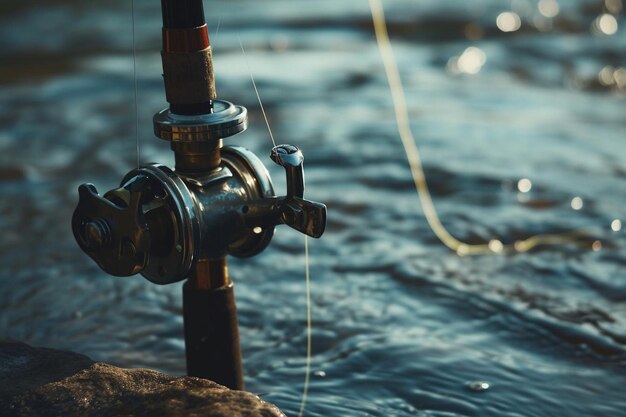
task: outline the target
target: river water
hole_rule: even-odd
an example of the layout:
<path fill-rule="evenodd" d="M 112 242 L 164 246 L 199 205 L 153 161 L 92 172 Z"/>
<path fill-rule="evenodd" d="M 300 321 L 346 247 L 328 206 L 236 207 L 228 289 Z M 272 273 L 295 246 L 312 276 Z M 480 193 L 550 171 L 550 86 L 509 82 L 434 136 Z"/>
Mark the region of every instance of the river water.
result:
<path fill-rule="evenodd" d="M 390 94 L 373 33 L 367 1 L 210 1 L 205 4 L 212 42 L 219 97 L 249 107 L 250 129 L 226 142 L 246 146 L 265 159 L 279 191 L 284 190 L 283 175 L 267 158 L 271 145 L 238 42 L 241 38 L 277 141 L 300 145 L 306 157 L 307 197 L 328 204 L 328 229 L 321 240 L 310 241 L 313 327 L 312 374 L 306 416 L 626 416 L 626 243 L 620 223 L 626 222 L 626 25 L 621 1 L 443 0 L 385 2 L 390 33 L 405 89 L 413 131 L 422 152 L 427 178 L 443 223 L 455 237 L 475 243 L 498 239 L 507 244 L 534 234 L 586 229 L 585 243 L 538 247 L 529 253 L 459 256 L 442 246 L 424 219 L 397 132 Z M 111 189 L 136 162 L 130 2 L 60 1 L 45 6 L 29 0 L 0 5 L 0 229 L 0 337 L 79 352 L 124 367 L 148 367 L 176 374 L 184 374 L 180 284 L 156 286 L 139 277 L 113 278 L 104 273 L 76 246 L 69 227 L 79 183 L 92 181 L 100 191 Z M 303 237 L 281 226 L 268 249 L 256 258 L 230 261 L 230 271 L 236 285 L 247 388 L 297 416 L 304 381 L 306 329 Z M 165 106 L 160 69 L 160 3 L 136 0 L 136 50 L 140 160 L 173 163 L 168 145 L 152 137 L 151 115 Z"/>

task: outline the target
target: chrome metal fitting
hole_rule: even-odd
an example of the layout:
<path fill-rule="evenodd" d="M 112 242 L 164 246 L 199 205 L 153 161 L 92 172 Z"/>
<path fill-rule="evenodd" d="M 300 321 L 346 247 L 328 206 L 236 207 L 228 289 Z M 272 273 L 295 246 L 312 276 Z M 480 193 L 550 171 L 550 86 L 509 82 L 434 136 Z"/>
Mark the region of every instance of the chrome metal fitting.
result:
<path fill-rule="evenodd" d="M 199 115 L 182 115 L 171 112 L 169 108 L 164 109 L 154 115 L 153 121 L 155 134 L 158 138 L 172 142 L 203 142 L 217 140 L 231 136 L 244 131 L 247 127 L 247 109 L 224 100 L 213 100 L 213 112 Z"/>

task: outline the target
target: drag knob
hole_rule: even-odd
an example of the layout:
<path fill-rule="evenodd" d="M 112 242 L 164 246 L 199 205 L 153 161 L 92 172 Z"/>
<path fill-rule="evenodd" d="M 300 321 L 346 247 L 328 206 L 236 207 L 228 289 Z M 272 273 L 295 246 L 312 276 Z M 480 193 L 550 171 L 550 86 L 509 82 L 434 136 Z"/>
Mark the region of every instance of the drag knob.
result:
<path fill-rule="evenodd" d="M 147 227 L 141 207 L 142 193 L 145 181 L 138 177 L 124 187 L 108 193 L 103 198 L 99 195 L 95 187 L 91 184 L 84 184 L 79 187 L 79 201 L 72 218 L 72 227 L 74 235 L 81 249 L 86 253 L 107 273 L 118 276 L 129 276 L 141 272 L 146 266 L 150 249 L 150 241 Z"/>

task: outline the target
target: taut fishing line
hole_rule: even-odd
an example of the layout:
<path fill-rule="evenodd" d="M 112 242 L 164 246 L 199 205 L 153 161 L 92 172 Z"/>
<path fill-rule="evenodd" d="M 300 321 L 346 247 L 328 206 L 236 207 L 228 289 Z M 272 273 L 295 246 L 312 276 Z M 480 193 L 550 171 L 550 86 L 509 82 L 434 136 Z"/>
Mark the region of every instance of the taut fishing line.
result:
<path fill-rule="evenodd" d="M 305 250 L 305 271 L 306 293 L 306 339 L 307 337 L 306 350 L 305 380 L 299 414 L 299 417 L 303 417 L 308 394 L 308 390 L 310 383 L 310 374 L 312 350 L 312 336 L 311 307 L 310 275 L 310 273 L 308 239 L 307 235 L 304 236 Z"/>
<path fill-rule="evenodd" d="M 252 84 L 264 119 L 268 130 L 269 135 L 271 139 L 273 146 L 276 147 L 276 143 L 271 130 L 269 122 L 262 103 L 255 81 L 251 70 L 243 44 L 239 37 L 239 42 L 246 64 L 247 68 L 249 72 Z"/>
<path fill-rule="evenodd" d="M 217 23 L 216 27 L 215 32 L 212 39 L 211 45 L 216 45 L 221 25 L 221 17 L 219 17 Z M 213 48 L 213 46 L 210 47 Z"/>
<path fill-rule="evenodd" d="M 422 206 L 425 217 L 429 226 L 438 239 L 447 247 L 460 255 L 468 255 L 498 253 L 506 251 L 513 252 L 525 252 L 539 245 L 557 245 L 581 241 L 582 237 L 589 239 L 589 235 L 581 230 L 558 234 L 545 234 L 532 236 L 511 244 L 503 244 L 500 240 L 494 239 L 487 243 L 481 244 L 473 244 L 461 241 L 450 234 L 442 223 L 434 205 L 426 179 L 418 147 L 411 131 L 407 105 L 399 72 L 390 42 L 382 4 L 381 0 L 369 0 L 370 9 L 378 48 L 383 62 L 392 98 L 398 132 L 408 160 L 416 190 Z"/>
<path fill-rule="evenodd" d="M 312 349 L 312 331 L 311 308 L 310 273 L 310 263 L 308 241 L 308 237 L 305 233 L 304 239 L 305 255 L 305 275 L 306 297 L 306 351 L 305 374 L 305 379 L 299 413 L 299 417 L 303 417 L 308 395 L 308 390 L 310 383 L 310 373 Z M 239 42 L 246 64 L 256 96 L 272 142 L 273 146 L 276 147 L 276 143 L 271 130 L 270 125 L 261 100 L 247 57 L 243 44 L 239 37 Z"/>

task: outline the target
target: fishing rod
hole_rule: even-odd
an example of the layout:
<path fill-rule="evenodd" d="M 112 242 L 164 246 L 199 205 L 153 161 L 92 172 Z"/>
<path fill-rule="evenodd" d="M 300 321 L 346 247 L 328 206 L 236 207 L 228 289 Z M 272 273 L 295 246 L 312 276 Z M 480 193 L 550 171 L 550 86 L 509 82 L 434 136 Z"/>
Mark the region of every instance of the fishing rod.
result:
<path fill-rule="evenodd" d="M 156 137 L 169 142 L 175 157 L 175 169 L 156 163 L 141 166 L 125 175 L 119 187 L 100 195 L 94 185 L 87 183 L 79 187 L 79 201 L 72 218 L 72 230 L 80 248 L 106 272 L 116 276 L 130 276 L 139 273 L 153 283 L 163 285 L 186 280 L 183 286 L 183 310 L 187 371 L 188 375 L 210 379 L 233 389 L 244 389 L 234 286 L 228 272 L 227 256 L 250 257 L 263 251 L 271 241 L 275 226 L 283 224 L 316 239 L 323 234 L 326 224 L 326 205 L 304 199 L 303 153 L 294 145 L 279 145 L 272 148 L 270 156 L 273 162 L 285 169 L 287 191 L 285 196 L 277 196 L 267 169 L 256 155 L 243 147 L 223 145 L 223 140 L 247 129 L 247 111 L 245 107 L 217 98 L 211 51 L 202 0 L 162 0 L 163 30 L 162 60 L 165 95 L 170 106 L 155 114 L 153 124 Z"/>

